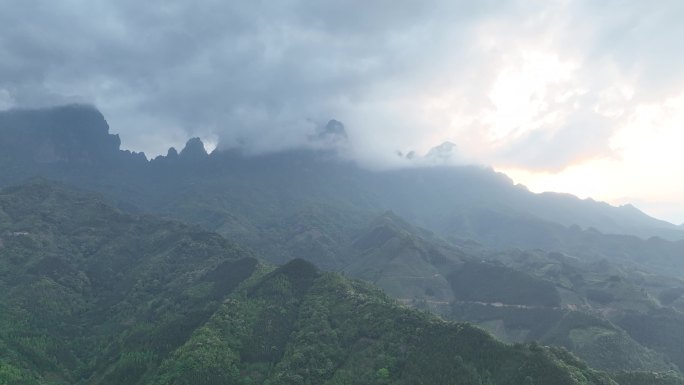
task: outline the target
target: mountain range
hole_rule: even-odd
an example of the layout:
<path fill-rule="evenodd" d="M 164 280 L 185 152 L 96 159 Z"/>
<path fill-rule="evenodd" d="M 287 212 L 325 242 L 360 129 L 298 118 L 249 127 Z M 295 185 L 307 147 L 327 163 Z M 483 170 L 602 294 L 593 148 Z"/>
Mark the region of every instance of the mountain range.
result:
<path fill-rule="evenodd" d="M 615 207 L 562 194 L 535 194 L 486 167 L 425 165 L 393 170 L 369 170 L 342 158 L 336 150 L 348 137 L 341 122 L 331 121 L 316 138 L 326 146 L 261 155 L 244 154 L 240 149 L 221 149 L 208 154 L 199 138 L 190 139 L 184 149 L 148 161 L 144 154 L 121 150 L 119 136 L 111 135 L 103 115 L 89 106 L 67 106 L 40 110 L 14 110 L 0 113 L 0 186 L 5 186 L 0 214 L 2 278 L 8 311 L 3 321 L 3 370 L 28 383 L 43 383 L 53 378 L 64 383 L 246 383 L 448 383 L 447 378 L 471 378 L 460 383 L 557 383 L 537 372 L 527 372 L 527 361 L 559 368 L 558 379 L 571 372 L 577 383 L 677 383 L 678 369 L 684 367 L 684 334 L 678 329 L 684 320 L 684 232 L 680 227 L 649 217 L 632 206 Z M 527 373 L 521 378 L 487 364 L 490 350 L 517 363 L 502 367 Z M 533 345 L 503 345 L 473 326 L 445 322 L 406 307 L 428 310 L 444 319 L 476 323 L 507 343 Z M 469 343 L 487 346 L 480 352 L 463 353 Z M 250 351 L 247 341 L 261 341 L 262 351 Z M 59 347 L 74 353 L 63 363 Z M 334 271 L 365 282 L 355 281 L 323 271 Z M 590 370 L 582 361 L 611 375 Z M 368 285 L 383 289 L 390 298 Z M 457 372 L 442 372 L 447 365 Z"/>

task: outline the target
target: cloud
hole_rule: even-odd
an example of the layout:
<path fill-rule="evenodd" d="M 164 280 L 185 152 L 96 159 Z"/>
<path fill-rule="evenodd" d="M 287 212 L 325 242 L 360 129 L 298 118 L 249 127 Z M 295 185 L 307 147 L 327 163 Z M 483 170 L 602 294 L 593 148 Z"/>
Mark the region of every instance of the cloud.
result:
<path fill-rule="evenodd" d="M 505 150 L 498 153 L 497 163 L 504 167 L 514 167 L 537 171 L 559 171 L 571 164 L 578 163 L 594 157 L 599 154 L 603 157 L 610 157 L 614 156 L 609 144 L 613 133 L 609 119 L 597 114 L 574 116 L 569 120 L 564 122 L 562 126 L 542 127 L 508 143 Z"/>
<path fill-rule="evenodd" d="M 543 1 L 358 1 L 287 0 L 276 2 L 250 1 L 77 1 L 0 0 L 0 108 L 42 106 L 70 102 L 94 103 L 104 112 L 114 132 L 120 133 L 125 147 L 154 155 L 165 152 L 168 146 L 180 146 L 189 137 L 200 136 L 223 147 L 241 146 L 254 153 L 303 146 L 314 132 L 332 118 L 343 121 L 349 134 L 349 155 L 369 165 L 394 164 L 397 151 L 425 153 L 446 140 L 457 144 L 460 159 L 557 171 L 583 159 L 613 156 L 607 143 L 639 105 L 666 97 L 684 84 L 680 69 L 684 57 L 676 42 L 681 30 L 682 5 L 677 1 L 664 1 L 654 5 L 643 2 Z"/>

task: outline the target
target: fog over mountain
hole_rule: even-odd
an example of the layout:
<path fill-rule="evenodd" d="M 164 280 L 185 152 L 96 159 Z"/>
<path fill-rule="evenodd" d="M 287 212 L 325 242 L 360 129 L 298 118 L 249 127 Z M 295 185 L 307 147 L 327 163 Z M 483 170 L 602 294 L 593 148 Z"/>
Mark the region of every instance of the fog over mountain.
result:
<path fill-rule="evenodd" d="M 678 222 L 684 221 L 679 202 L 684 186 L 672 183 L 666 174 L 682 173 L 679 152 L 672 144 L 680 142 L 681 113 L 681 99 L 683 58 L 677 37 L 682 34 L 680 2 L 637 3 L 573 1 L 490 1 L 358 2 L 293 0 L 277 4 L 235 1 L 200 3 L 184 0 L 141 2 L 127 1 L 1 2 L 0 29 L 0 109 L 49 106 L 77 102 L 97 105 L 106 115 L 114 132 L 122 134 L 124 148 L 154 156 L 165 153 L 169 146 L 180 147 L 191 137 L 201 137 L 210 149 L 239 147 L 255 154 L 306 146 L 310 138 L 332 118 L 343 121 L 349 134 L 348 156 L 372 167 L 402 166 L 395 154 L 423 153 L 447 141 L 458 146 L 457 162 L 490 165 L 537 191 L 559 191 L 618 203 L 637 202 L 651 213 Z M 611 183 L 586 183 L 610 178 Z"/>
<path fill-rule="evenodd" d="M 346 159 L 348 139 L 344 124 L 333 119 L 308 138 L 308 149 L 286 151 L 265 155 L 254 155 L 243 149 L 207 151 L 200 138 L 191 138 L 181 149 L 170 148 L 165 156 L 159 156 L 150 161 L 143 154 L 122 150 L 120 136 L 111 134 L 105 117 L 92 106 L 72 105 L 55 108 L 0 112 L 0 147 L 5 168 L 0 173 L 0 184 L 11 184 L 38 177 L 62 180 L 91 189 L 103 190 L 114 197 L 131 201 L 145 209 L 162 210 L 176 217 L 183 208 L 180 200 L 196 200 L 189 192 L 194 191 L 207 199 L 209 195 L 218 194 L 215 198 L 233 207 L 244 204 L 248 207 L 272 207 L 269 196 L 279 189 L 284 196 L 277 198 L 285 212 L 311 204 L 310 199 L 326 202 L 344 202 L 359 210 L 395 210 L 424 227 L 468 239 L 486 240 L 497 245 L 542 246 L 559 246 L 550 228 L 557 225 L 594 229 L 611 234 L 629 234 L 646 238 L 655 236 L 676 240 L 682 239 L 684 234 L 677 226 L 648 216 L 631 205 L 616 207 L 592 200 L 581 200 L 569 194 L 534 194 L 502 174 L 485 167 L 444 165 L 455 157 L 455 145 L 446 142 L 424 155 L 395 153 L 395 157 L 411 167 L 388 170 L 368 169 Z M 206 209 L 223 216 L 221 205 L 216 203 Z M 265 196 L 253 195 L 247 191 L 267 191 Z M 233 189 L 236 183 L 244 187 L 243 193 Z M 244 211 L 247 221 L 254 212 Z M 499 223 L 492 228 L 491 221 Z"/>
<path fill-rule="evenodd" d="M 626 108 L 667 95 L 684 79 L 678 69 L 682 59 L 672 27 L 680 3 L 666 0 L 658 9 L 635 3 L 615 8 L 613 3 L 571 2 L 478 2 L 433 0 L 419 3 L 381 1 L 370 3 L 291 1 L 281 4 L 230 2 L 203 4 L 177 0 L 169 2 L 78 2 L 78 7 L 66 3 L 12 2 L 3 5 L 0 52 L 5 59 L 0 64 L 0 107 L 28 107 L 75 101 L 98 104 L 125 139 L 124 147 L 154 155 L 164 152 L 169 143 L 178 146 L 189 136 L 199 136 L 228 148 L 239 144 L 260 151 L 298 146 L 315 128 L 334 116 L 345 122 L 354 139 L 357 156 L 371 161 L 389 157 L 395 151 L 426 150 L 448 139 L 463 147 L 481 147 L 490 140 L 504 140 L 491 149 L 471 149 L 468 156 L 481 161 L 560 169 L 580 157 L 606 155 L 615 124 L 607 115 L 594 112 L 596 105 L 602 110 L 618 109 L 622 93 L 633 93 Z M 506 81 L 506 73 L 547 62 L 559 77 L 545 78 L 545 72 L 514 89 L 520 98 L 532 97 L 550 105 L 540 114 L 561 116 L 557 122 L 538 121 L 538 129 L 529 129 L 524 121 L 513 117 L 509 125 L 499 126 L 490 112 L 515 106 L 497 106 L 496 81 Z M 577 33 L 577 25 L 590 25 Z"/>

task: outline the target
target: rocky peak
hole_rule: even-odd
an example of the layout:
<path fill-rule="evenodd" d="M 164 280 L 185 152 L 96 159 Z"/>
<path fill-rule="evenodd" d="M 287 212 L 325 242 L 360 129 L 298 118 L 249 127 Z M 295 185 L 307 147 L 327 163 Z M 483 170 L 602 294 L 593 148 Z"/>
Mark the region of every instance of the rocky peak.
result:
<path fill-rule="evenodd" d="M 319 128 L 317 135 L 317 139 L 322 142 L 333 145 L 346 142 L 348 138 L 344 125 L 340 122 L 336 120 L 332 119 L 324 126 Z"/>
<path fill-rule="evenodd" d="M 0 112 L 0 152 L 11 154 L 12 159 L 40 163 L 57 163 L 61 162 L 89 164 L 110 161 L 120 156 L 120 146 L 121 142 L 118 135 L 109 134 L 109 126 L 101 113 L 95 107 L 84 105 L 69 105 L 58 107 L 31 110 L 27 109 L 19 109 Z"/>
<path fill-rule="evenodd" d="M 206 151 L 203 143 L 200 138 L 196 137 L 188 140 L 184 148 L 180 153 L 180 157 L 186 159 L 197 160 L 206 158 L 208 155 Z"/>

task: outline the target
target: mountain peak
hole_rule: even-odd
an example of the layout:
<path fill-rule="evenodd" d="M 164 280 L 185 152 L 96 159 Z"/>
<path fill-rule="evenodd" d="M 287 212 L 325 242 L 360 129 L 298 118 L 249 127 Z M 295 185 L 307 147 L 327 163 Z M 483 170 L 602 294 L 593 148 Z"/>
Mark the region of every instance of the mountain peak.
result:
<path fill-rule="evenodd" d="M 445 141 L 439 145 L 434 147 L 427 153 L 426 158 L 432 160 L 446 161 L 451 160 L 457 155 L 458 150 L 457 145 L 449 141 Z"/>
<path fill-rule="evenodd" d="M 0 152 L 11 154 L 13 159 L 33 163 L 47 164 L 56 163 L 72 163 L 91 164 L 105 162 L 110 162 L 120 157 L 120 148 L 121 142 L 119 136 L 110 134 L 108 125 L 103 115 L 93 106 L 76 104 L 64 106 L 40 109 L 18 109 L 0 112 Z"/>
<path fill-rule="evenodd" d="M 321 134 L 325 136 L 337 136 L 342 138 L 347 139 L 347 135 L 344 124 L 332 118 L 326 125 L 323 130 Z"/>
<path fill-rule="evenodd" d="M 180 154 L 181 157 L 192 159 L 202 159 L 207 157 L 208 155 L 205 148 L 203 143 L 199 137 L 195 137 L 190 139 L 189 139 Z"/>
<path fill-rule="evenodd" d="M 179 155 L 177 151 L 174 147 L 170 147 L 167 152 L 166 158 L 177 158 Z"/>
<path fill-rule="evenodd" d="M 344 124 L 339 121 L 332 119 L 324 126 L 319 128 L 317 132 L 316 139 L 324 143 L 331 145 L 336 145 L 341 143 L 345 143 L 348 139 Z"/>

